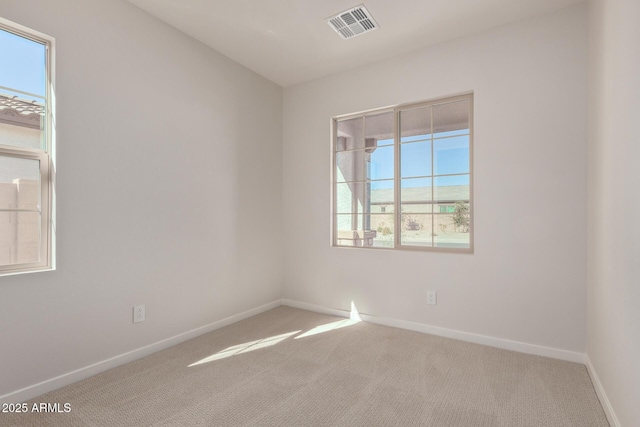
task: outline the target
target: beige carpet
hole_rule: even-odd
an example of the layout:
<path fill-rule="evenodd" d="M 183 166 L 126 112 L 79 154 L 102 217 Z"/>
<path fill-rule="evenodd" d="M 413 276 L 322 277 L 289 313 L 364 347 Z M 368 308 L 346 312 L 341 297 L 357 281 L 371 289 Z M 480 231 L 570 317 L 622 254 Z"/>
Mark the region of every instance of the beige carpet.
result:
<path fill-rule="evenodd" d="M 30 402 L 70 403 L 71 413 L 0 415 L 0 425 L 41 426 L 243 426 L 560 426 L 609 426 L 584 365 L 487 347 L 414 332 L 347 320 L 286 307 L 280 307 L 131 363 L 39 397 Z"/>

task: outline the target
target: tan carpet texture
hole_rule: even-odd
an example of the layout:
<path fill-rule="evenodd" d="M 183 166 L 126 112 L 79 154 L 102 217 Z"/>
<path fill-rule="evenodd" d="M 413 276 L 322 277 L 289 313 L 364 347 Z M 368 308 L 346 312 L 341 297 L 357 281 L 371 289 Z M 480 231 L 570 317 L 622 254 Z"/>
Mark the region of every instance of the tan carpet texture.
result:
<path fill-rule="evenodd" d="M 282 306 L 109 371 L 43 395 L 27 403 L 57 403 L 70 405 L 69 413 L 0 414 L 0 425 L 17 426 L 418 426 L 580 426 L 609 426 L 585 367 L 580 364 L 523 354 L 404 330 L 342 319 Z"/>

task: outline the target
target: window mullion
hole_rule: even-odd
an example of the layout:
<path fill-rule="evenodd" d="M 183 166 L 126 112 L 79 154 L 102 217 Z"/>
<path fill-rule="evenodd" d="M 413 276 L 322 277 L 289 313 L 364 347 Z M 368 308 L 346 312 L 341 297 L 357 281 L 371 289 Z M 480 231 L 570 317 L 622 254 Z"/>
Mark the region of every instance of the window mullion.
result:
<path fill-rule="evenodd" d="M 430 137 L 431 159 L 431 246 L 435 247 L 435 206 L 434 194 L 435 190 L 434 188 L 435 184 L 435 175 L 434 142 L 434 116 L 433 111 L 434 109 L 432 105 L 429 110 L 430 110 L 430 124 L 431 128 Z"/>
<path fill-rule="evenodd" d="M 402 214 L 400 206 L 400 129 L 400 109 L 394 109 L 394 248 L 401 246 L 401 220 Z"/>

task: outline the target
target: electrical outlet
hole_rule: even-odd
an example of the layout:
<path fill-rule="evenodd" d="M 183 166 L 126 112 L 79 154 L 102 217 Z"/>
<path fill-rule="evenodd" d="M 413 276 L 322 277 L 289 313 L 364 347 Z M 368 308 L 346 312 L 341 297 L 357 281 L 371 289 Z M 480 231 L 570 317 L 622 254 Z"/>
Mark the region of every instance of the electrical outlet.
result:
<path fill-rule="evenodd" d="M 133 323 L 137 323 L 141 322 L 145 320 L 145 306 L 144 304 L 142 305 L 138 305 L 133 307 Z"/>
<path fill-rule="evenodd" d="M 427 291 L 427 304 L 432 305 L 436 305 L 437 303 L 437 295 L 436 291 Z"/>

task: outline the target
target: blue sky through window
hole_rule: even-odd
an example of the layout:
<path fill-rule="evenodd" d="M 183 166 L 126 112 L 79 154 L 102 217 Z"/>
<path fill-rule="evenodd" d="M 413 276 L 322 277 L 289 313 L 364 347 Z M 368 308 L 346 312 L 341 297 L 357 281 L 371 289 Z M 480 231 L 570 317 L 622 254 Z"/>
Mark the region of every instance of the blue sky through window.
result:
<path fill-rule="evenodd" d="M 44 97 L 46 85 L 45 66 L 46 51 L 43 44 L 25 38 L 0 29 L 0 58 L 2 58 L 0 65 L 0 86 L 8 87 L 13 89 L 38 95 Z M 11 93 L 11 95 L 17 95 L 22 98 L 28 98 L 25 94 Z"/>
<path fill-rule="evenodd" d="M 434 173 L 438 175 L 459 174 L 465 175 L 443 176 L 436 177 L 435 186 L 442 186 L 469 185 L 469 138 L 467 129 L 435 133 L 433 142 L 435 159 L 434 163 L 435 171 L 431 171 L 431 159 L 432 145 L 431 135 L 419 135 L 402 138 L 401 151 L 401 176 L 403 180 L 402 187 L 407 188 L 425 186 L 425 179 L 411 179 L 405 180 L 405 178 L 430 176 Z M 371 171 L 370 176 L 372 189 L 393 189 L 394 163 L 393 159 L 394 151 L 392 146 L 386 147 L 381 146 L 394 143 L 392 139 L 377 141 L 378 148 L 371 154 Z"/>

